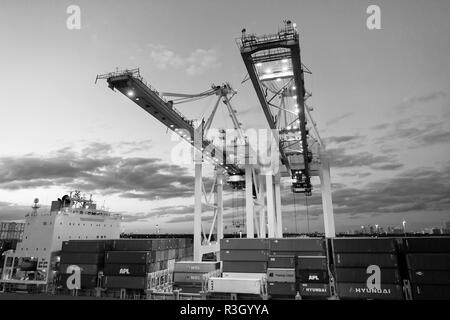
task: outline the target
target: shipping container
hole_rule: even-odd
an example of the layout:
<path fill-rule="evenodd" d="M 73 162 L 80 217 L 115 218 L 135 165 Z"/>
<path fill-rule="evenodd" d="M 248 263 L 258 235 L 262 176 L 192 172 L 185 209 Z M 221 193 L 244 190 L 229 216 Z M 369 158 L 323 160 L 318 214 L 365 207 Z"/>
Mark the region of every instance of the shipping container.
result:
<path fill-rule="evenodd" d="M 97 287 L 97 276 L 95 275 L 81 275 L 80 280 L 81 289 L 91 289 Z M 67 286 L 67 282 L 70 275 L 68 274 L 61 274 L 60 278 L 59 279 L 59 285 L 66 289 L 70 289 Z M 70 281 L 74 282 L 73 277 Z"/>
<path fill-rule="evenodd" d="M 266 250 L 221 250 L 220 253 L 220 257 L 222 261 L 267 261 L 268 259 L 268 251 Z"/>
<path fill-rule="evenodd" d="M 174 272 L 173 277 L 173 282 L 177 284 L 182 283 L 199 283 L 201 284 L 203 280 L 203 275 L 205 274 L 199 273 L 188 273 Z"/>
<path fill-rule="evenodd" d="M 450 300 L 450 286 L 436 285 L 430 285 L 412 284 L 412 290 L 413 300 Z"/>
<path fill-rule="evenodd" d="M 295 268 L 295 256 L 291 255 L 292 256 L 276 256 L 270 255 L 268 261 L 268 268 Z"/>
<path fill-rule="evenodd" d="M 202 292 L 202 286 L 200 285 L 198 285 L 182 284 L 176 285 L 174 283 L 173 290 L 180 290 L 181 293 L 193 293 L 198 294 L 201 290 Z"/>
<path fill-rule="evenodd" d="M 440 254 L 435 253 L 431 254 L 407 254 L 406 257 L 408 268 L 414 270 L 424 269 L 433 270 L 450 270 L 450 254 Z"/>
<path fill-rule="evenodd" d="M 300 295 L 303 297 L 318 297 L 316 298 L 325 297 L 329 297 L 330 295 L 330 287 L 328 284 L 310 283 L 299 283 L 298 286 Z"/>
<path fill-rule="evenodd" d="M 392 268 L 396 268 L 398 266 L 397 257 L 395 254 L 385 254 L 381 253 L 367 254 L 345 253 L 344 254 L 338 253 L 335 256 L 335 266 L 340 267 L 364 267 L 366 268 L 371 265 L 376 265 L 380 267 Z"/>
<path fill-rule="evenodd" d="M 376 238 L 372 239 L 364 238 L 350 238 L 346 239 L 333 239 L 333 249 L 334 253 L 392 253 L 396 252 L 396 246 L 395 239 L 384 239 Z"/>
<path fill-rule="evenodd" d="M 311 239 L 305 238 L 286 238 L 282 239 L 270 239 L 270 248 L 271 252 L 276 251 L 302 251 L 307 252 L 311 251 L 316 252 L 325 252 L 325 240 L 320 238 L 315 239 L 309 238 Z"/>
<path fill-rule="evenodd" d="M 329 276 L 328 271 L 318 270 L 298 270 L 297 273 L 297 278 L 299 282 L 304 283 L 329 283 Z"/>
<path fill-rule="evenodd" d="M 104 274 L 106 275 L 117 276 L 138 276 L 136 277 L 145 276 L 148 272 L 148 265 L 146 264 L 105 264 L 104 270 Z"/>
<path fill-rule="evenodd" d="M 158 240 L 146 239 L 122 239 L 118 240 L 114 240 L 114 246 L 113 250 L 116 251 L 152 251 L 153 249 L 153 242 Z"/>
<path fill-rule="evenodd" d="M 267 277 L 268 281 L 273 282 L 282 282 L 295 283 L 296 279 L 296 272 L 294 268 L 283 269 L 281 268 L 268 268 L 267 271 Z"/>
<path fill-rule="evenodd" d="M 62 244 L 62 252 L 75 252 L 80 253 L 84 252 L 89 253 L 99 253 L 104 252 L 108 250 L 112 247 L 112 242 L 104 241 L 92 241 L 86 240 L 84 241 L 64 241 Z"/>
<path fill-rule="evenodd" d="M 326 256 L 298 256 L 297 258 L 297 262 L 296 269 L 299 270 L 328 270 L 327 260 Z"/>
<path fill-rule="evenodd" d="M 220 239 L 220 246 L 221 250 L 269 250 L 269 239 L 260 239 L 238 238 L 231 238 L 229 239 Z"/>
<path fill-rule="evenodd" d="M 220 262 L 203 262 L 181 261 L 175 263 L 174 272 L 185 272 L 189 273 L 191 272 L 206 273 L 220 269 Z"/>
<path fill-rule="evenodd" d="M 223 272 L 222 275 L 223 278 L 239 278 L 254 279 L 258 279 L 262 280 L 263 279 L 267 279 L 267 273 L 250 273 L 230 272 Z"/>
<path fill-rule="evenodd" d="M 371 276 L 372 273 L 367 273 L 367 268 L 336 268 L 335 270 L 336 282 L 359 283 L 366 283 L 367 279 Z M 380 268 L 381 274 L 380 272 L 381 278 L 381 283 L 388 284 L 401 284 L 401 278 L 398 269 L 388 268 Z"/>
<path fill-rule="evenodd" d="M 97 275 L 99 271 L 99 269 L 98 265 L 94 264 L 78 264 L 77 266 L 80 268 L 82 276 L 83 275 Z M 61 274 L 66 274 L 69 266 L 74 265 L 72 264 L 60 264 L 59 269 Z"/>
<path fill-rule="evenodd" d="M 270 249 L 269 254 L 271 256 L 295 256 L 293 257 L 300 256 L 324 256 L 326 252 L 322 251 L 315 252 L 313 251 L 271 251 Z"/>
<path fill-rule="evenodd" d="M 151 254 L 146 251 L 107 251 L 105 258 L 105 263 L 108 264 L 147 264 L 151 262 Z"/>
<path fill-rule="evenodd" d="M 274 295 L 291 296 L 295 296 L 297 292 L 295 283 L 270 282 L 270 280 L 267 284 L 268 294 L 274 296 Z"/>
<path fill-rule="evenodd" d="M 253 273 L 266 273 L 267 271 L 267 262 L 255 261 L 250 262 L 246 261 L 247 262 L 237 261 L 223 261 L 223 272 L 232 272 Z"/>
<path fill-rule="evenodd" d="M 141 277 L 119 276 L 105 276 L 104 279 L 104 286 L 108 289 L 136 289 L 145 290 L 147 287 L 147 276 Z"/>
<path fill-rule="evenodd" d="M 363 299 L 365 300 L 369 299 L 380 300 L 404 300 L 402 286 L 394 284 L 381 284 L 380 290 L 374 289 L 369 289 L 366 283 L 337 283 L 337 289 L 338 295 L 340 299 Z"/>
<path fill-rule="evenodd" d="M 450 285 L 450 270 L 409 270 L 409 275 L 411 283 L 417 284 L 446 285 Z"/>
<path fill-rule="evenodd" d="M 66 252 L 62 252 L 60 258 L 60 263 L 63 264 L 95 264 L 100 265 L 98 264 L 103 264 L 104 257 L 104 253 L 84 253 Z"/>
<path fill-rule="evenodd" d="M 406 238 L 403 240 L 405 252 L 418 253 L 450 253 L 450 237 L 439 237 L 427 238 L 420 237 L 416 238 Z"/>
<path fill-rule="evenodd" d="M 257 279 L 245 279 L 223 278 L 211 277 L 208 281 L 208 291 L 212 292 L 235 293 L 251 294 L 255 294 L 259 295 L 262 291 L 262 282 Z"/>

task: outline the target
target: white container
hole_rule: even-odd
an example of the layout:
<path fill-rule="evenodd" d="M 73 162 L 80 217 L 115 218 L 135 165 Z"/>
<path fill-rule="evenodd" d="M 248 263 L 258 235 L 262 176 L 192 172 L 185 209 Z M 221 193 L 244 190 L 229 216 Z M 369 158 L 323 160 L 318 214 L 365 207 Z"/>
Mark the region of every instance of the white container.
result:
<path fill-rule="evenodd" d="M 253 294 L 261 294 L 261 284 L 262 284 L 261 280 L 257 279 L 233 278 L 210 278 L 208 282 L 208 291 L 211 292 L 230 293 Z"/>
<path fill-rule="evenodd" d="M 239 273 L 229 272 L 225 273 L 225 271 L 222 276 L 224 277 L 222 278 L 238 278 L 243 279 L 241 278 L 248 279 L 255 279 L 262 280 L 267 278 L 267 274 L 265 273 Z"/>

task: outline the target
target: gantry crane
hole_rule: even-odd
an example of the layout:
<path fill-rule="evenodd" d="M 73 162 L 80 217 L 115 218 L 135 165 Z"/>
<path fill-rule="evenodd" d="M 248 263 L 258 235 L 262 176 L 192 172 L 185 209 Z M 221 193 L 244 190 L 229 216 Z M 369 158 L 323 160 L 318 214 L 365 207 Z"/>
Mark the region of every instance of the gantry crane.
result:
<path fill-rule="evenodd" d="M 310 112 L 313 109 L 307 106 L 306 101 L 310 95 L 304 88 L 304 68 L 300 59 L 299 36 L 295 25 L 288 21 L 277 34 L 262 36 L 248 35 L 244 29 L 238 42 L 245 65 L 276 143 L 279 157 L 263 168 L 260 166 L 259 155 L 250 145 L 249 140 L 243 130 L 230 101 L 236 93 L 227 82 L 199 94 L 187 94 L 160 92 L 147 83 L 140 74 L 139 69 L 118 71 L 97 76 L 96 82 L 100 79 L 106 79 L 109 87 L 122 93 L 139 106 L 193 146 L 195 171 L 194 230 L 194 261 L 201 261 L 203 253 L 219 252 L 219 242 L 223 237 L 223 192 L 224 178 L 235 189 L 245 189 L 246 233 L 248 238 L 253 238 L 256 230 L 257 237 L 283 237 L 280 181 L 281 177 L 292 177 L 292 191 L 310 195 L 312 191 L 311 176 L 319 176 L 321 181 L 322 200 L 324 216 L 325 236 L 335 237 L 329 165 L 324 146 Z M 207 135 L 221 100 L 226 106 L 239 142 L 241 154 L 236 157 L 236 152 L 230 152 L 225 144 L 220 145 L 208 139 Z M 210 115 L 199 124 L 187 119 L 173 106 L 179 103 L 201 99 L 214 95 L 218 97 Z M 213 185 L 208 195 L 202 180 L 202 167 L 204 159 L 215 165 L 215 176 Z M 203 232 L 202 223 L 202 196 L 207 206 L 214 209 L 214 215 L 208 236 Z M 310 134 L 307 125 L 309 121 L 314 134 Z M 277 172 L 278 161 L 281 163 L 283 170 Z M 216 242 L 211 240 L 216 227 Z"/>
<path fill-rule="evenodd" d="M 311 109 L 305 102 L 312 95 L 305 90 L 304 74 L 311 72 L 301 62 L 299 35 L 296 24 L 289 21 L 284 21 L 284 26 L 275 34 L 263 35 L 247 34 L 246 28 L 242 30 L 242 35 L 237 40 L 241 55 L 263 111 L 269 126 L 279 144 L 280 161 L 286 171 L 279 173 L 274 173 L 275 206 L 271 202 L 271 191 L 267 191 L 269 234 L 280 233 L 281 219 L 281 210 L 279 190 L 279 180 L 281 175 L 292 177 L 292 192 L 297 193 L 304 193 L 307 197 L 312 194 L 311 176 L 320 176 L 324 219 L 325 233 L 327 237 L 334 237 L 335 231 L 331 192 L 331 187 L 329 163 L 325 151 L 325 146 L 318 133 L 317 127 L 310 114 Z M 307 126 L 309 120 L 315 136 L 311 135 Z M 276 231 L 269 225 L 275 221 L 278 222 Z M 267 186 L 268 190 L 271 185 L 269 180 Z M 271 176 L 266 179 L 271 180 Z"/>
<path fill-rule="evenodd" d="M 194 153 L 195 175 L 194 244 L 194 257 L 196 261 L 201 260 L 202 254 L 219 251 L 219 240 L 223 238 L 223 187 L 224 175 L 226 175 L 229 183 L 235 186 L 242 185 L 243 170 L 236 161 L 231 159 L 224 145 L 214 144 L 212 140 L 208 140 L 207 136 L 221 100 L 225 104 L 241 142 L 245 140 L 240 123 L 237 118 L 235 109 L 231 106 L 230 99 L 236 93 L 227 82 L 219 86 L 214 85 L 208 90 L 199 94 L 187 94 L 160 92 L 147 83 L 141 75 L 139 69 L 117 71 L 97 76 L 96 82 L 100 79 L 106 79 L 109 87 L 120 92 L 193 146 Z M 196 100 L 214 95 L 218 97 L 210 115 L 207 119 L 203 119 L 199 125 L 183 116 L 173 105 L 191 100 Z M 208 194 L 202 180 L 202 167 L 204 158 L 215 166 L 215 177 L 213 185 Z M 209 234 L 203 233 L 202 222 L 202 196 L 207 206 L 214 209 L 214 215 Z M 217 231 L 216 242 L 211 241 L 215 226 Z M 168 100 L 167 97 L 178 98 L 173 100 Z"/>

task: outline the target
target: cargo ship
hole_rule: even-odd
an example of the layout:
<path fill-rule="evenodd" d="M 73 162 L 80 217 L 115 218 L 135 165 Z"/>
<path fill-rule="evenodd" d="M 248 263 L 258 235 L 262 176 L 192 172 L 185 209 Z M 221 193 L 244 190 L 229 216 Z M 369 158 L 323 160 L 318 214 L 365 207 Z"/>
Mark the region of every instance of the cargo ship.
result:
<path fill-rule="evenodd" d="M 73 240 L 96 240 L 119 239 L 121 232 L 121 215 L 112 213 L 102 208 L 98 208 L 91 195 L 89 199 L 82 195 L 80 191 L 74 191 L 52 202 L 49 212 L 40 212 L 39 199 L 35 199 L 32 211 L 25 216 L 25 221 L 22 240 L 17 243 L 16 249 L 4 252 L 4 263 L 0 281 L 1 284 L 19 287 L 45 286 L 52 281 L 56 267 L 60 259 L 59 255 L 64 241 Z"/>

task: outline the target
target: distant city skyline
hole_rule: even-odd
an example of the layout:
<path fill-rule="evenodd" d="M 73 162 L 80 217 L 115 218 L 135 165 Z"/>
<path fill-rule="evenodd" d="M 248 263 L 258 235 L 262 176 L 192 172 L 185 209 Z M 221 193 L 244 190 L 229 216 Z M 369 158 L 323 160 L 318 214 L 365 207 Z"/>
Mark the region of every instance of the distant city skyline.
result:
<path fill-rule="evenodd" d="M 365 225 L 401 226 L 404 219 L 411 231 L 443 225 L 450 217 L 450 61 L 450 4 L 449 0 L 309 1 L 304 0 L 224 2 L 220 1 L 86 1 L 19 1 L 0 2 L 0 37 L 2 41 L 0 113 L 0 221 L 21 220 L 30 209 L 34 198 L 40 198 L 42 212 L 48 209 L 51 201 L 75 189 L 92 194 L 97 203 L 124 215 L 124 231 L 133 232 L 173 232 L 191 232 L 193 217 L 193 165 L 174 164 L 170 155 L 177 143 L 162 125 L 119 94 L 112 92 L 104 82 L 94 83 L 96 75 L 120 69 L 139 67 L 146 80 L 160 91 L 196 93 L 209 89 L 210 85 L 228 81 L 238 92 L 231 102 L 245 128 L 265 128 L 264 115 L 249 80 L 242 84 L 246 71 L 235 42 L 244 26 L 249 33 L 262 34 L 276 32 L 286 18 L 296 22 L 299 29 L 302 61 L 314 74 L 305 76 L 306 89 L 314 95 L 308 100 L 314 108 L 313 115 L 330 155 L 334 210 L 337 233 Z M 291 194 L 289 181 L 283 181 L 282 199 L 284 226 L 291 232 L 323 232 L 320 192 L 316 180 L 313 197 Z M 212 108 L 213 99 L 178 107 L 188 118 L 199 120 Z M 367 6 L 377 4 L 381 8 L 382 30 L 367 30 Z M 243 197 L 226 189 L 225 200 L 225 220 L 230 232 L 232 215 L 243 216 L 243 209 L 233 209 L 233 197 Z M 68 7 L 75 4 L 81 8 L 81 30 L 69 30 L 66 25 Z M 215 128 L 232 127 L 229 118 L 219 110 Z M 206 172 L 211 174 L 212 166 L 208 164 Z"/>

